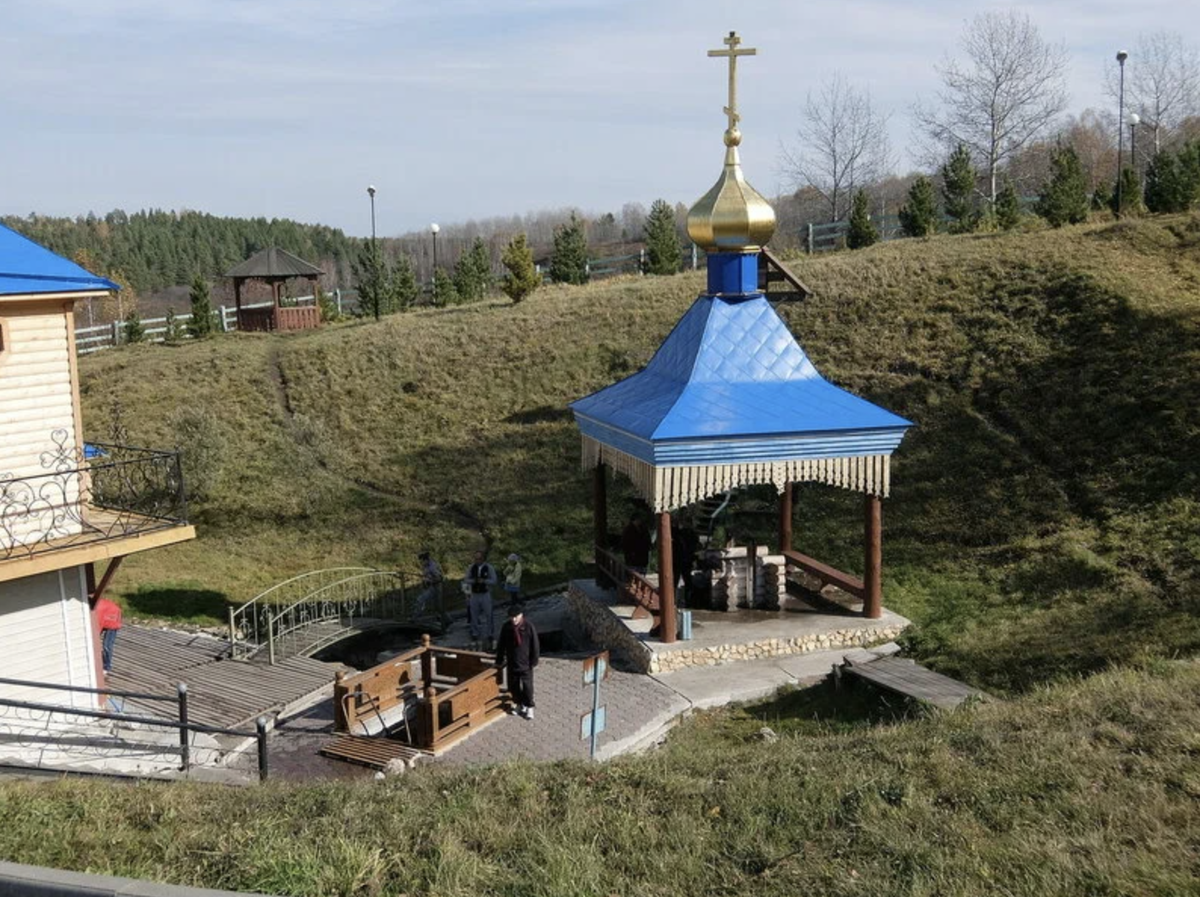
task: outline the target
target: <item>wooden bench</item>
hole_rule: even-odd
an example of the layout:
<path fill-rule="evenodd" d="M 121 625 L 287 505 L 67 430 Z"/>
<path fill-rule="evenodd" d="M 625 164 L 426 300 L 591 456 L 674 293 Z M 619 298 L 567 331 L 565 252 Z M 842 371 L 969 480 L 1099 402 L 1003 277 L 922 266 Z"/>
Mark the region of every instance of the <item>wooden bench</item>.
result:
<path fill-rule="evenodd" d="M 866 589 L 863 580 L 814 559 L 791 549 L 782 551 L 788 565 L 796 567 L 820 580 L 823 585 L 833 585 L 839 588 L 860 600 L 865 600 Z"/>

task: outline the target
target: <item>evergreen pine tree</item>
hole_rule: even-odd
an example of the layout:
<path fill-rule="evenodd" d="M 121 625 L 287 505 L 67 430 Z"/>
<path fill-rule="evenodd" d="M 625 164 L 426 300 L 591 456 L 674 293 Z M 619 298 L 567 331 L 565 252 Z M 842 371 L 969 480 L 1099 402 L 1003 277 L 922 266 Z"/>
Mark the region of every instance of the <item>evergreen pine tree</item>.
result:
<path fill-rule="evenodd" d="M 907 203 L 900 209 L 899 216 L 902 229 L 908 237 L 926 237 L 936 232 L 938 213 L 933 183 L 927 176 L 919 175 L 909 189 Z"/>
<path fill-rule="evenodd" d="M 1005 231 L 1010 231 L 1016 228 L 1020 222 L 1021 216 L 1020 202 L 1015 188 L 1010 179 L 1006 177 L 1000 190 L 997 195 L 995 206 L 995 220 L 998 227 Z"/>
<path fill-rule="evenodd" d="M 969 151 L 965 145 L 959 144 L 941 169 L 943 202 L 946 214 L 951 220 L 950 230 L 954 233 L 968 233 L 974 231 L 978 222 L 978 216 L 975 210 L 974 195 L 977 177 Z"/>
<path fill-rule="evenodd" d="M 1051 158 L 1051 176 L 1040 194 L 1035 207 L 1037 214 L 1044 218 L 1051 226 L 1057 228 L 1069 223 L 1080 223 L 1086 220 L 1089 207 L 1086 180 L 1077 154 L 1073 147 L 1060 145 L 1053 152 Z"/>
<path fill-rule="evenodd" d="M 864 189 L 859 189 L 854 194 L 851 205 L 851 211 L 846 238 L 847 247 L 851 249 L 865 248 L 877 242 L 878 238 L 878 232 L 870 217 L 869 199 Z"/>
<path fill-rule="evenodd" d="M 394 310 L 394 296 L 392 276 L 379 244 L 375 239 L 365 240 L 355 267 L 355 272 L 358 284 L 359 306 L 360 314 L 373 316 L 378 321 L 382 315 Z"/>
<path fill-rule="evenodd" d="M 467 254 L 474 272 L 475 281 L 478 286 L 478 298 L 483 298 L 493 287 L 493 279 L 491 254 L 485 241 L 480 237 L 476 237 Z"/>
<path fill-rule="evenodd" d="M 462 254 L 454 268 L 453 282 L 460 301 L 474 301 L 483 298 L 490 284 L 490 255 L 482 238 L 477 237 L 468 251 Z"/>
<path fill-rule="evenodd" d="M 416 301 L 420 293 L 415 274 L 414 267 L 408 255 L 400 254 L 392 267 L 391 276 L 393 294 L 397 307 L 403 311 L 409 309 Z"/>
<path fill-rule="evenodd" d="M 1112 210 L 1118 217 L 1140 215 L 1144 210 L 1141 185 L 1136 172 L 1130 167 L 1126 166 L 1121 170 L 1119 178 L 1119 190 L 1114 192 Z M 1120 196 L 1120 208 L 1117 207 L 1117 196 Z"/>
<path fill-rule="evenodd" d="M 209 284 L 199 273 L 193 277 L 189 293 L 191 316 L 187 326 L 191 336 L 198 339 L 209 336 L 213 331 L 213 310 L 211 304 Z"/>
<path fill-rule="evenodd" d="M 315 289 L 315 303 L 319 311 L 321 320 L 324 322 L 336 321 L 339 316 L 337 305 L 331 295 L 318 284 Z"/>
<path fill-rule="evenodd" d="M 1155 213 L 1168 213 L 1185 211 L 1190 204 L 1190 198 L 1186 194 L 1183 175 L 1178 157 L 1169 150 L 1161 150 L 1148 164 L 1145 171 L 1145 181 L 1144 202 L 1149 211 Z"/>
<path fill-rule="evenodd" d="M 522 233 L 513 237 L 503 252 L 501 261 L 506 271 L 501 283 L 501 290 L 516 304 L 539 287 L 542 282 L 541 274 L 536 270 L 531 251 L 527 243 L 526 235 Z"/>
<path fill-rule="evenodd" d="M 125 319 L 124 328 L 124 341 L 127 343 L 139 343 L 144 341 L 145 335 L 144 328 L 137 310 L 133 309 L 128 314 Z"/>
<path fill-rule="evenodd" d="M 555 229 L 552 255 L 550 263 L 550 272 L 551 280 L 556 283 L 583 284 L 589 280 L 586 236 L 584 230 L 584 223 L 573 212 L 568 222 Z"/>
<path fill-rule="evenodd" d="M 644 225 L 644 231 L 646 246 L 646 273 L 657 275 L 677 274 L 681 267 L 681 251 L 674 210 L 668 202 L 659 198 L 653 202 Z"/>
<path fill-rule="evenodd" d="M 1110 208 L 1112 201 L 1111 185 L 1106 181 L 1101 181 L 1094 190 L 1091 199 L 1091 209 L 1094 211 L 1102 211 Z"/>
<path fill-rule="evenodd" d="M 438 266 L 433 275 L 431 299 L 434 306 L 441 307 L 456 304 L 460 299 L 456 286 L 454 277 L 442 267 Z"/>
<path fill-rule="evenodd" d="M 165 317 L 164 330 L 164 341 L 168 343 L 177 343 L 182 337 L 181 328 L 173 308 L 168 307 Z"/>

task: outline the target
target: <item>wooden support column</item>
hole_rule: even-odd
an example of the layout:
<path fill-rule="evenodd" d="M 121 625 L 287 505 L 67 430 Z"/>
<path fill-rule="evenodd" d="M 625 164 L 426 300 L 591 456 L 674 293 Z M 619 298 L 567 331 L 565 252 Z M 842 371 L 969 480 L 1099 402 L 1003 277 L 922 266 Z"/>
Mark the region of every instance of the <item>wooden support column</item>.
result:
<path fill-rule="evenodd" d="M 779 499 L 779 521 L 778 550 L 782 552 L 793 548 L 793 494 L 794 488 L 793 483 L 787 482 Z"/>
<path fill-rule="evenodd" d="M 676 641 L 675 580 L 672 558 L 671 518 L 670 512 L 663 512 L 658 515 L 658 534 L 660 614 L 660 638 L 665 643 L 672 643 Z"/>
<path fill-rule="evenodd" d="M 864 539 L 865 561 L 863 615 L 868 618 L 876 619 L 882 616 L 881 572 L 882 549 L 881 499 L 877 496 L 868 494 L 865 499 L 865 526 Z"/>
<path fill-rule="evenodd" d="M 124 556 L 115 556 L 109 563 L 100 581 L 94 589 L 90 597 L 92 607 L 104 596 L 104 593 L 124 558 Z"/>

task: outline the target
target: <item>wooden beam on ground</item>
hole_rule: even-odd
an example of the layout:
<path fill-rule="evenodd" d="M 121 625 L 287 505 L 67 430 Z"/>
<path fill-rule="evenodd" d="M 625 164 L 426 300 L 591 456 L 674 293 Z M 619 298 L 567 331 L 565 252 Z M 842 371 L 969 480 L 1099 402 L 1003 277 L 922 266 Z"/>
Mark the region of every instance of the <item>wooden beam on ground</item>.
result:
<path fill-rule="evenodd" d="M 847 662 L 842 672 L 890 691 L 944 709 L 953 709 L 969 698 L 988 699 L 986 693 L 946 676 L 927 669 L 910 660 L 888 657 L 862 663 Z"/>

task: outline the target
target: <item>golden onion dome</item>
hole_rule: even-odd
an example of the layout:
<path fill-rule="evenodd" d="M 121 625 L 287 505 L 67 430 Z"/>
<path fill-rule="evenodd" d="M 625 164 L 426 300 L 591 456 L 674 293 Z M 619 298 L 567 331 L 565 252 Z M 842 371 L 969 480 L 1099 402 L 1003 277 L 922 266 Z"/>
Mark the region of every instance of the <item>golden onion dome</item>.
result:
<path fill-rule="evenodd" d="M 775 230 L 776 217 L 771 204 L 747 182 L 743 173 L 737 148 L 741 140 L 740 130 L 734 128 L 725 131 L 726 152 L 723 172 L 711 189 L 692 206 L 687 216 L 687 231 L 692 240 L 707 252 L 722 251 L 757 251 L 769 241 Z"/>

